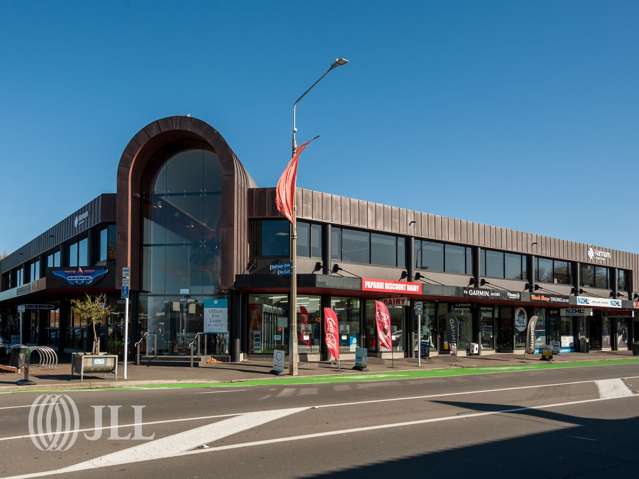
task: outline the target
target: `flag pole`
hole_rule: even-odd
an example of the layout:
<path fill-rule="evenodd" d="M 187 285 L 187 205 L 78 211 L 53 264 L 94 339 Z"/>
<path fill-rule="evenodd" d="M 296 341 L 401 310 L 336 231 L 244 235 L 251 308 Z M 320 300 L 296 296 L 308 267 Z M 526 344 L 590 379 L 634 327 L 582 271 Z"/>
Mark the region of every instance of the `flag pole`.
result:
<path fill-rule="evenodd" d="M 297 313 L 297 282 L 296 269 L 297 251 L 296 202 L 296 195 L 294 194 L 292 200 L 292 211 L 293 215 L 290 230 L 290 270 L 291 274 L 290 279 L 289 308 L 289 374 L 293 376 L 298 375 Z M 346 58 L 338 57 L 330 66 L 326 71 L 297 98 L 293 104 L 292 115 L 292 157 L 295 155 L 297 148 L 296 108 L 298 103 L 318 84 L 333 70 L 348 63 Z"/>

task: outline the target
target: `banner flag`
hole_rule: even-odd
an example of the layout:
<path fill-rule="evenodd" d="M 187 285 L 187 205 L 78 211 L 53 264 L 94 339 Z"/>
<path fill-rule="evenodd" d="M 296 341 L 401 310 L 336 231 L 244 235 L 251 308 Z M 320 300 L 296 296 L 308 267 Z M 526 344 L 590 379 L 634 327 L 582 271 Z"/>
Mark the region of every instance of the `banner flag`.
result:
<path fill-rule="evenodd" d="M 295 221 L 293 209 L 294 209 L 296 188 L 296 179 L 300 155 L 313 139 L 302 144 L 296 148 L 294 154 L 288 164 L 278 181 L 276 188 L 276 193 L 275 202 L 277 210 L 292 223 Z"/>
<path fill-rule="evenodd" d="M 392 351 L 392 338 L 390 314 L 386 305 L 381 301 L 375 300 L 376 326 L 379 345 L 379 349 L 381 352 L 383 347 L 387 350 Z"/>
<path fill-rule="evenodd" d="M 339 330 L 338 319 L 335 311 L 332 308 L 326 307 L 323 309 L 324 315 L 324 336 L 327 349 L 331 358 L 337 361 L 339 360 L 340 351 L 339 342 Z"/>

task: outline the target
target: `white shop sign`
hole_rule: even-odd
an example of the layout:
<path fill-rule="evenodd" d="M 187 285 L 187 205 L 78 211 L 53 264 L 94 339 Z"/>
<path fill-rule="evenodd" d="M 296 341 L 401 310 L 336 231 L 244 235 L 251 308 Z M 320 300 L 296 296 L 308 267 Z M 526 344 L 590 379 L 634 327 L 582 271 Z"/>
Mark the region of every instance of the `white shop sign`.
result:
<path fill-rule="evenodd" d="M 228 333 L 228 298 L 217 298 L 213 299 L 204 299 L 204 333 Z"/>
<path fill-rule="evenodd" d="M 577 305 L 585 306 L 607 307 L 612 308 L 622 308 L 622 300 L 616 299 L 612 299 L 595 297 L 577 296 L 576 299 Z"/>

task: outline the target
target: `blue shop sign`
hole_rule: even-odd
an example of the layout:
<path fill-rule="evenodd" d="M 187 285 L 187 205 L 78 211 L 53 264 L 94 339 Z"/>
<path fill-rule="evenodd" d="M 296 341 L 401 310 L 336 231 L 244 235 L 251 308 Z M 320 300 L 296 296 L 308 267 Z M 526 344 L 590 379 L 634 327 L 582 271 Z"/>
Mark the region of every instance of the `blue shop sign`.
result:
<path fill-rule="evenodd" d="M 77 267 L 79 268 L 64 268 L 52 270 L 51 274 L 56 277 L 63 279 L 68 284 L 72 286 L 90 286 L 106 275 L 108 272 L 108 268 L 97 268 L 93 267 L 89 268 Z"/>

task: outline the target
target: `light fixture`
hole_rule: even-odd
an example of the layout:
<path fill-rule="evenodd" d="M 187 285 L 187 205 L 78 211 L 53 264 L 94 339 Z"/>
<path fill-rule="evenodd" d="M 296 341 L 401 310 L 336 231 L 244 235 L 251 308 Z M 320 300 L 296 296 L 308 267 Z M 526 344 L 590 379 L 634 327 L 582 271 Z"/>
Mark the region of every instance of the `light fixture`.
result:
<path fill-rule="evenodd" d="M 316 262 L 314 266 L 313 273 L 317 271 L 320 271 L 323 267 L 322 263 L 318 261 L 319 262 Z"/>
<path fill-rule="evenodd" d="M 345 58 L 341 57 L 340 57 L 336 59 L 332 65 L 331 68 L 336 68 L 340 66 L 346 65 L 350 61 Z"/>
<path fill-rule="evenodd" d="M 408 271 L 404 270 L 401 272 L 400 279 L 401 280 L 409 277 Z"/>

